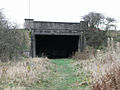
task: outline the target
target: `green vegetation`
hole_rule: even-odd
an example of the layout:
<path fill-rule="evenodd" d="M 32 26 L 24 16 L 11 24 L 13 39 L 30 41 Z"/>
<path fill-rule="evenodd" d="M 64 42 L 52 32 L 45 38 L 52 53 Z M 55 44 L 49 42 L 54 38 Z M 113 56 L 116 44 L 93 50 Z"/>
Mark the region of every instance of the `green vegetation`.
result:
<path fill-rule="evenodd" d="M 86 80 L 87 77 L 85 69 L 84 71 L 84 66 L 81 65 L 80 69 L 77 65 L 74 65 L 75 61 L 74 61 L 71 59 L 56 59 L 51 61 L 57 66 L 53 68 L 53 72 L 55 72 L 54 79 L 53 78 L 51 82 L 52 86 L 53 88 L 54 86 L 54 90 L 89 90 L 87 78 Z M 78 70 L 82 72 L 81 73 L 80 75 L 77 74 Z"/>
<path fill-rule="evenodd" d="M 106 47 L 107 45 L 107 40 L 108 36 L 106 35 L 106 31 L 92 30 L 88 30 L 90 31 L 86 31 L 86 41 L 87 45 L 93 47 L 95 49 L 101 49 L 102 47 Z"/>
<path fill-rule="evenodd" d="M 14 25 L 9 22 L 6 18 L 2 10 L 0 8 L 0 61 L 4 61 L 5 63 L 5 61 L 16 60 L 18 57 L 23 55 L 24 50 L 29 48 L 29 37 L 28 33 L 30 32 L 23 30 L 17 29 L 16 23 L 15 25 Z"/>
<path fill-rule="evenodd" d="M 24 61 L 20 61 L 15 63 L 11 62 L 11 65 L 10 63 L 6 63 L 6 66 L 5 63 L 1 66 L 2 70 L 0 76 L 1 77 L 0 82 L 0 88 L 7 88 L 11 87 L 12 88 L 17 87 L 15 88 L 21 87 L 33 89 L 38 89 L 55 90 L 90 90 L 89 85 L 89 76 L 88 78 L 89 73 L 85 70 L 85 67 L 87 64 L 87 62 L 85 66 L 85 63 L 83 65 L 83 62 L 78 62 L 71 59 L 57 59 L 51 60 L 40 58 L 42 59 L 37 58 L 35 59 L 29 59 Z M 25 63 L 27 63 L 28 64 L 24 66 Z M 2 69 L 6 69 L 6 71 L 4 70 Z M 4 73 L 4 77 L 3 75 Z M 25 90 L 24 88 L 23 90 Z M 19 71 L 21 72 L 18 72 Z"/>
<path fill-rule="evenodd" d="M 0 29 L 0 90 L 3 90 L 4 88 L 8 90 L 13 90 L 11 89 L 18 90 L 34 90 L 38 89 L 43 90 L 91 90 L 89 89 L 96 90 L 116 90 L 120 89 L 120 57 L 120 42 L 120 31 L 97 31 L 100 30 L 98 26 L 101 20 L 101 15 L 99 19 L 98 16 L 101 14 L 97 13 L 89 13 L 94 16 L 95 15 L 98 20 L 99 21 L 94 24 L 93 22 L 88 22 L 91 30 L 86 32 L 86 42 L 88 46 L 88 50 L 86 50 L 86 52 L 76 54 L 75 60 L 71 59 L 53 59 L 51 60 L 47 58 L 24 58 L 24 56 L 22 61 L 19 57 L 19 60 L 17 62 L 18 57 L 23 55 L 24 50 L 29 48 L 29 42 L 30 32 L 23 30 L 16 30 L 15 26 L 9 26 L 9 24 L 2 12 L 0 10 L 0 24 L 1 22 Z M 111 23 L 115 21 L 113 18 L 106 18 L 107 20 L 105 30 L 109 30 L 112 28 L 110 27 L 115 27 L 115 25 Z M 100 51 L 89 50 L 89 45 L 91 49 L 104 49 L 105 52 L 98 50 Z M 87 21 L 89 20 L 86 20 L 89 15 L 88 13 L 88 15 L 84 17 L 86 22 Z M 80 58 L 76 59 L 77 55 Z M 99 29 L 97 30 L 93 30 L 91 29 Z M 11 61 L 14 59 L 16 61 Z M 6 61 L 7 62 L 2 62 L 2 61 Z"/>

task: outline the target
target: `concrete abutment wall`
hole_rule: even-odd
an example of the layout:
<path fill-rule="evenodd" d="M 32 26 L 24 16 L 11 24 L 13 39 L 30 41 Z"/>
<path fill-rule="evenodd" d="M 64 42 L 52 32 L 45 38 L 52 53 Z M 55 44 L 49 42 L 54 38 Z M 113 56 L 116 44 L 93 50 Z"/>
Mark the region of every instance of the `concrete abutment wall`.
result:
<path fill-rule="evenodd" d="M 25 19 L 25 28 L 31 31 L 31 56 L 34 57 L 38 56 L 39 57 L 43 55 L 44 55 L 50 58 L 66 58 L 70 56 L 76 51 L 83 51 L 85 43 L 84 42 L 85 38 L 84 33 L 88 28 L 88 23 L 83 21 L 79 23 L 65 22 L 49 22 L 39 21 L 35 21 L 32 19 Z"/>

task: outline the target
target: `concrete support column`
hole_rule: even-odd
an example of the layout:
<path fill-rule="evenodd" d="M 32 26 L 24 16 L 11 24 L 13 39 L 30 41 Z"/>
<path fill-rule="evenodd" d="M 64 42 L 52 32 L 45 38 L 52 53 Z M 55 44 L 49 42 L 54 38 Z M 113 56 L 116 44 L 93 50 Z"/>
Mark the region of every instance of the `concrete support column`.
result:
<path fill-rule="evenodd" d="M 25 19 L 25 29 L 26 29 L 30 30 L 34 28 L 34 23 L 33 25 L 34 19 Z"/>
<path fill-rule="evenodd" d="M 35 34 L 33 37 L 33 57 L 36 57 L 36 43 Z"/>
<path fill-rule="evenodd" d="M 85 32 L 84 30 L 83 37 L 83 50 L 85 50 L 86 46 L 86 39 Z"/>
<path fill-rule="evenodd" d="M 36 56 L 36 42 L 35 35 L 33 30 L 31 30 L 31 56 L 34 57 Z"/>
<path fill-rule="evenodd" d="M 78 41 L 78 52 L 82 51 L 81 50 L 81 36 L 80 34 Z"/>
<path fill-rule="evenodd" d="M 81 36 L 80 40 L 81 38 L 80 43 L 80 51 L 82 52 L 83 51 L 83 47 L 84 43 L 83 39 L 84 35 L 83 37 L 83 32 L 81 32 Z"/>
<path fill-rule="evenodd" d="M 83 32 L 82 31 L 79 37 L 78 44 L 78 52 L 82 52 L 84 49 L 86 45 L 85 33 Z"/>
<path fill-rule="evenodd" d="M 86 44 L 85 31 L 88 30 L 88 22 L 82 21 L 80 21 L 80 28 L 79 28 L 81 32 L 79 37 L 78 46 L 78 52 L 83 52 L 85 48 Z"/>

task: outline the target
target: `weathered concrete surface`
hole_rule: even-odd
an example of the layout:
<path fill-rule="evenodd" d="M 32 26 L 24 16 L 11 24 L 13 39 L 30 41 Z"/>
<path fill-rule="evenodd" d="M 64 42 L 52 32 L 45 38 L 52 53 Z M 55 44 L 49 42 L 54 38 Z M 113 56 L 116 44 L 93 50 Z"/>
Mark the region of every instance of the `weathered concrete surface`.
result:
<path fill-rule="evenodd" d="M 61 35 L 66 36 L 64 35 L 71 36 L 79 36 L 78 43 L 78 51 L 82 50 L 84 46 L 83 47 L 84 43 L 84 40 L 83 42 L 84 38 L 84 33 L 87 29 L 88 31 L 88 23 L 83 21 L 79 22 L 81 23 L 66 22 L 53 22 L 39 21 L 35 21 L 32 19 L 25 19 L 25 29 L 31 30 L 31 56 L 34 57 L 36 56 L 36 48 L 37 50 L 36 45 L 36 37 L 34 36 L 39 35 Z"/>
<path fill-rule="evenodd" d="M 45 35 L 80 35 L 81 31 L 86 30 L 87 30 L 88 26 L 86 22 L 81 21 L 80 23 L 66 22 L 51 22 L 39 21 L 35 21 L 32 19 L 25 19 L 25 28 L 28 29 L 34 30 L 34 34 Z"/>

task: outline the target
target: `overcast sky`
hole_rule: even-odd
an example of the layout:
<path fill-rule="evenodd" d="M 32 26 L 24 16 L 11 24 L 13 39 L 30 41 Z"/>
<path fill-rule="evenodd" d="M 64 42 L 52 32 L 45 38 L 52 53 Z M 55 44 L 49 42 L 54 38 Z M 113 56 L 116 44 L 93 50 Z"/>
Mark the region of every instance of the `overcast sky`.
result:
<path fill-rule="evenodd" d="M 89 12 L 93 11 L 101 13 L 105 15 L 105 16 L 109 16 L 115 18 L 118 22 L 120 19 L 120 0 L 30 0 L 31 3 L 30 8 L 31 6 L 30 13 L 30 18 L 38 21 L 49 21 L 66 22 L 78 22 L 80 21 L 82 16 L 83 16 Z M 4 12 L 6 16 L 9 20 L 18 24 L 21 29 L 23 26 L 24 20 L 25 18 L 29 18 L 29 0 L 1 0 L 0 4 L 0 8 L 4 8 Z M 118 28 L 116 29 L 120 29 L 120 22 L 118 24 Z"/>

